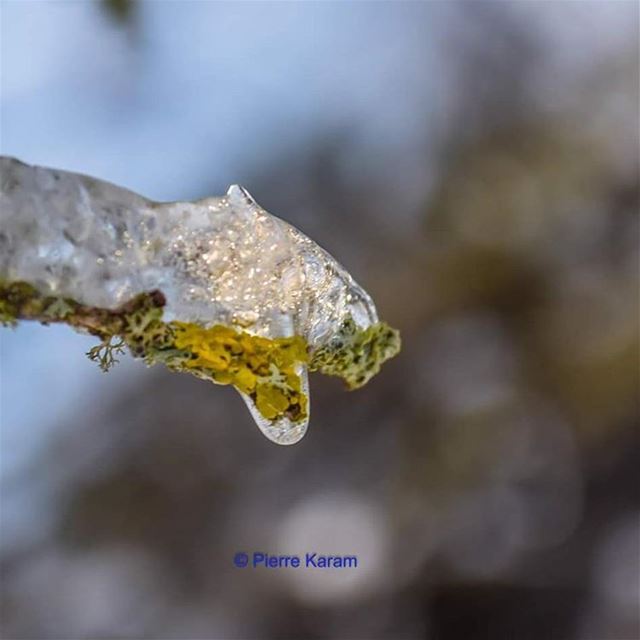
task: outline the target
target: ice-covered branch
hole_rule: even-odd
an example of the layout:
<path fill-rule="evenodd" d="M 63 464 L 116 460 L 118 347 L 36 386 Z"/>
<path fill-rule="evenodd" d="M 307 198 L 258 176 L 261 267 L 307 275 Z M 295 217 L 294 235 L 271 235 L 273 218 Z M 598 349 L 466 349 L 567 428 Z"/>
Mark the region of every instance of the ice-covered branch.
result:
<path fill-rule="evenodd" d="M 222 384 L 231 384 L 240 392 L 265 436 L 283 445 L 295 442 L 305 434 L 309 414 L 307 369 L 344 377 L 351 389 L 363 385 L 399 348 L 399 333 L 379 321 L 371 298 L 329 254 L 293 227 L 259 207 L 244 189 L 233 185 L 225 195 L 194 202 L 157 203 L 106 182 L 73 173 L 31 166 L 11 158 L 1 158 L 0 227 L 0 315 L 6 324 L 22 319 L 65 323 L 98 336 L 103 342 L 89 354 L 107 368 L 115 351 L 126 345 L 134 356 Z"/>

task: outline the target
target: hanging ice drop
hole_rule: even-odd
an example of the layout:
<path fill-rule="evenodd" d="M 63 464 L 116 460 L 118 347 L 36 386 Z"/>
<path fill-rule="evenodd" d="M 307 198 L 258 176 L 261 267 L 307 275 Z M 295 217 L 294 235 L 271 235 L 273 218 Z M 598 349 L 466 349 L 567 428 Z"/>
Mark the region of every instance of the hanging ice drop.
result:
<path fill-rule="evenodd" d="M 343 377 L 351 389 L 363 385 L 399 347 L 398 332 L 379 322 L 372 299 L 328 253 L 293 227 L 259 207 L 244 189 L 233 185 L 225 195 L 192 202 L 156 203 L 112 184 L 70 172 L 30 166 L 11 158 L 0 158 L 0 320 L 9 323 L 22 319 L 65 323 L 98 336 L 103 341 L 90 355 L 107 368 L 117 339 L 127 345 L 134 356 L 222 384 L 231 384 L 240 392 L 262 432 L 278 444 L 294 444 L 305 434 L 309 417 L 307 369 Z"/>

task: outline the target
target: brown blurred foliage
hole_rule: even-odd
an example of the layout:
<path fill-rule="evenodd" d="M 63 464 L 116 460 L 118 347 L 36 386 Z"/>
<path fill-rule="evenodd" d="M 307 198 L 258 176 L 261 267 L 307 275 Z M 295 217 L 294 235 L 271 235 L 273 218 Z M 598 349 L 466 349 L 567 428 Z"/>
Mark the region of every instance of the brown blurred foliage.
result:
<path fill-rule="evenodd" d="M 494 7 L 476 11 L 479 23 L 451 39 L 458 66 L 452 107 L 433 138 L 424 135 L 423 155 L 435 178 L 425 182 L 420 222 L 394 222 L 393 185 L 388 185 L 388 219 L 381 218 L 377 184 L 352 184 L 341 170 L 353 155 L 353 142 L 342 130 L 302 142 L 254 174 L 250 190 L 265 207 L 289 218 L 340 258 L 373 295 L 384 318 L 403 332 L 404 350 L 366 389 L 347 395 L 334 380 L 314 379 L 311 431 L 300 445 L 282 450 L 260 438 L 236 397 L 203 383 L 154 370 L 89 418 L 82 409 L 42 464 L 53 473 L 60 515 L 50 536 L 20 556 L 4 559 L 6 638 L 372 638 L 620 640 L 638 638 L 637 602 L 638 463 L 638 220 L 639 192 L 637 139 L 637 59 L 630 65 L 627 53 L 594 69 L 561 109 L 552 109 L 536 78 L 546 73 L 544 47 L 523 23 L 499 16 Z M 301 509 L 318 505 L 317 496 L 348 501 L 353 512 L 368 504 L 378 516 L 354 521 L 356 533 L 348 539 L 339 516 L 328 518 L 326 539 L 349 540 L 356 553 L 372 527 L 383 542 L 370 557 L 381 571 L 352 589 L 325 593 L 309 578 L 310 595 L 295 582 L 232 568 L 234 551 L 286 548 Z M 613 104 L 616 96 L 627 105 L 626 117 Z"/>

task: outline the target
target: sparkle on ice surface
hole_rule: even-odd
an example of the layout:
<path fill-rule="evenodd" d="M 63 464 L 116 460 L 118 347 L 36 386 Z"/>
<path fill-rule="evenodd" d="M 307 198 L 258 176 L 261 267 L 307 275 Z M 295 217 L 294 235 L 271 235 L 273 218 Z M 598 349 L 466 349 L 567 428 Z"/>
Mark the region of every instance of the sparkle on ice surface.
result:
<path fill-rule="evenodd" d="M 160 289 L 166 297 L 165 321 L 178 320 L 207 326 L 225 324 L 268 338 L 302 335 L 313 350 L 331 340 L 349 314 L 362 329 L 379 320 L 371 298 L 329 254 L 295 228 L 263 210 L 241 186 L 231 186 L 226 195 L 193 202 L 157 203 L 110 183 L 74 173 L 27 165 L 15 159 L 3 157 L 1 161 L 0 222 L 0 277 L 10 281 L 27 281 L 46 294 L 68 297 L 90 306 L 114 309 L 143 292 Z M 274 424 L 262 418 L 249 399 L 245 398 L 252 414 L 267 437 L 281 443 L 295 442 L 303 436 L 307 425 Z M 303 384 L 308 384 L 306 370 L 301 369 Z"/>

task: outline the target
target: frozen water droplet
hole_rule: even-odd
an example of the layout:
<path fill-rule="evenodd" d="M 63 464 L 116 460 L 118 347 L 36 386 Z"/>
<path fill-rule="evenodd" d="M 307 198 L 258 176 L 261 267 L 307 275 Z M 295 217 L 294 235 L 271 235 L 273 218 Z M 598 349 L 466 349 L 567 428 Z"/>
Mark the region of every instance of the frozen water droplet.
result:
<path fill-rule="evenodd" d="M 257 425 L 261 431 L 268 439 L 277 444 L 284 445 L 289 445 L 294 444 L 300 441 L 306 433 L 309 421 L 309 405 L 307 409 L 307 417 L 303 421 L 293 422 L 287 418 L 283 418 L 273 421 L 267 420 L 259 411 L 251 398 L 247 394 L 240 393 Z M 301 365 L 297 367 L 297 372 L 301 379 L 303 393 L 309 398 L 308 372 L 306 366 Z"/>

